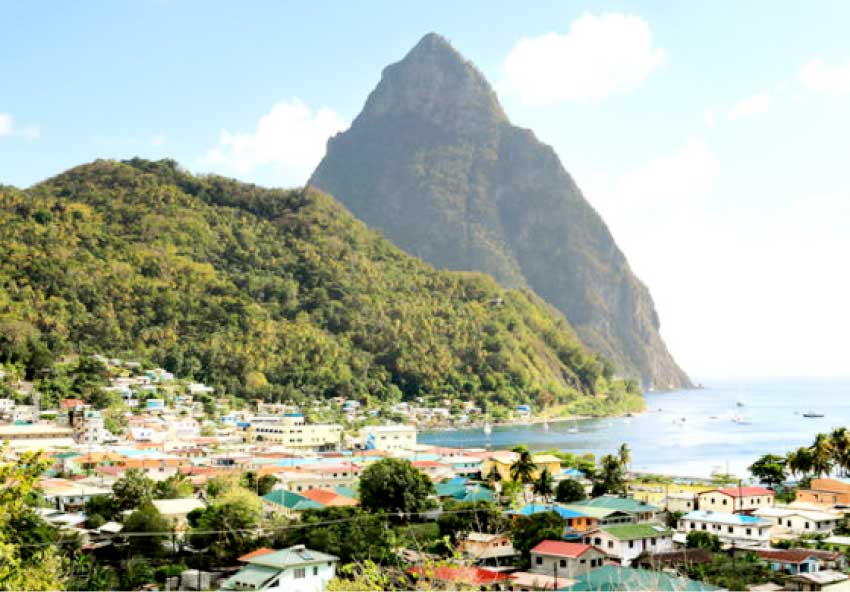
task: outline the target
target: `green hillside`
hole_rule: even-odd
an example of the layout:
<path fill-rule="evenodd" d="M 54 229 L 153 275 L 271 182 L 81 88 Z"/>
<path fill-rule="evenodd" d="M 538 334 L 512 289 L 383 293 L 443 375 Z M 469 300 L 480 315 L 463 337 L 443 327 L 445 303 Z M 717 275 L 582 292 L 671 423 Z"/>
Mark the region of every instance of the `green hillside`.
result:
<path fill-rule="evenodd" d="M 29 189 L 0 188 L 0 362 L 20 364 L 32 378 L 64 352 L 93 352 L 136 357 L 209 383 L 233 395 L 279 400 L 342 396 L 388 400 L 455 395 L 485 404 L 510 405 L 518 402 L 571 403 L 572 409 L 599 412 L 640 405 L 634 385 L 611 380 L 610 365 L 584 350 L 566 320 L 529 293 L 504 289 L 483 274 L 440 272 L 399 250 L 361 223 L 330 197 L 314 190 L 271 190 L 218 177 L 196 177 L 182 171 L 173 161 L 127 161 L 100 161 L 76 168 Z"/>

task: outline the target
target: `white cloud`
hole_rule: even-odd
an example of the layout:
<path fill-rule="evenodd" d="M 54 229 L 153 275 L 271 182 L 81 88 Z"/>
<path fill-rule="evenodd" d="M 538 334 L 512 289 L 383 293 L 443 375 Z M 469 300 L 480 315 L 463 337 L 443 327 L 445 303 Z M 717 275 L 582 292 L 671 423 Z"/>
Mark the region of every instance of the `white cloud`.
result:
<path fill-rule="evenodd" d="M 765 113 L 769 110 L 772 103 L 772 97 L 764 92 L 741 100 L 734 105 L 729 112 L 727 117 L 731 120 L 736 120 Z"/>
<path fill-rule="evenodd" d="M 12 115 L 8 113 L 0 113 L 0 137 L 7 136 L 21 136 L 27 139 L 33 140 L 40 137 L 40 127 L 37 125 L 29 125 L 22 128 L 16 125 L 15 121 Z"/>
<path fill-rule="evenodd" d="M 619 13 L 607 13 L 599 16 L 585 14 L 573 22 L 567 34 L 549 33 L 541 36 L 521 39 L 512 49 L 505 61 L 504 68 L 508 91 L 517 93 L 523 101 L 532 104 L 547 104 L 565 101 L 590 101 L 628 92 L 634 88 L 665 60 L 665 51 L 653 45 L 652 33 L 647 22 L 638 17 Z"/>
<path fill-rule="evenodd" d="M 671 153 L 659 156 L 614 178 L 591 180 L 588 197 L 608 218 L 617 219 L 622 215 L 629 219 L 640 212 L 654 216 L 657 208 L 662 208 L 669 212 L 685 204 L 693 202 L 709 194 L 720 171 L 719 161 L 702 138 L 693 137 Z"/>
<path fill-rule="evenodd" d="M 705 124 L 708 128 L 712 129 L 716 127 L 716 117 L 715 113 L 713 109 L 707 109 L 703 115 L 703 119 Z"/>
<path fill-rule="evenodd" d="M 828 65 L 820 58 L 815 58 L 807 63 L 800 69 L 799 76 L 800 81 L 805 88 L 811 92 L 838 95 L 850 93 L 850 62 L 844 65 Z"/>
<path fill-rule="evenodd" d="M 11 115 L 7 113 L 0 113 L 0 137 L 12 134 L 13 126 L 13 119 Z"/>
<path fill-rule="evenodd" d="M 259 119 L 256 129 L 252 132 L 238 132 L 222 131 L 217 145 L 206 153 L 202 160 L 204 164 L 242 174 L 250 173 L 261 167 L 274 167 L 282 183 L 303 183 L 324 154 L 327 139 L 334 134 L 349 127 L 349 122 L 331 109 L 323 108 L 313 111 L 299 99 L 276 103 L 270 111 Z"/>

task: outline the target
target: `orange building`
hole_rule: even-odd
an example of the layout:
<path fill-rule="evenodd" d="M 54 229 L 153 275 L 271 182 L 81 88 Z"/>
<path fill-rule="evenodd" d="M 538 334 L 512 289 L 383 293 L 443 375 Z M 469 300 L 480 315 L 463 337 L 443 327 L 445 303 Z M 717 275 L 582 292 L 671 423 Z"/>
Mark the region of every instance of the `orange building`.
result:
<path fill-rule="evenodd" d="M 796 497 L 796 501 L 805 502 L 827 507 L 832 507 L 838 505 L 850 505 L 850 483 L 828 478 L 817 478 L 812 480 L 809 489 L 801 489 L 797 491 Z"/>

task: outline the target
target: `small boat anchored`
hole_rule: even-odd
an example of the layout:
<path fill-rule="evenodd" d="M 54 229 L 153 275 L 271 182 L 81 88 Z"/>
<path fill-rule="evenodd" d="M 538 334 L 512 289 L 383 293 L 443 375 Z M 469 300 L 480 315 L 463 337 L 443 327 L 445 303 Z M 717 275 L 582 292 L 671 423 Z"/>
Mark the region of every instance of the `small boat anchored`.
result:
<path fill-rule="evenodd" d="M 824 417 L 824 413 L 818 413 L 813 411 L 809 411 L 809 412 L 804 413 L 801 415 L 805 418 L 820 418 Z"/>
<path fill-rule="evenodd" d="M 485 422 L 483 429 L 484 434 L 489 436 L 492 432 L 492 428 L 489 422 Z"/>

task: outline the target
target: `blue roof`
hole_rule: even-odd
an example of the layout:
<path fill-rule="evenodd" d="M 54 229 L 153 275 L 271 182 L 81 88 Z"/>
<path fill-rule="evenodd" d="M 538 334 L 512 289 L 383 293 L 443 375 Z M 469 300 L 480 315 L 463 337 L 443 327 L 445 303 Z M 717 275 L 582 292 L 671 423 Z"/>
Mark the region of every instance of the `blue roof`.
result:
<path fill-rule="evenodd" d="M 577 469 L 573 468 L 567 468 L 562 471 L 562 473 L 572 477 L 585 478 L 585 473 Z"/>
<path fill-rule="evenodd" d="M 735 514 L 711 511 L 697 510 L 688 513 L 682 516 L 681 520 L 700 520 L 709 521 L 726 524 L 739 525 L 771 524 L 769 521 L 755 516 L 751 516 L 743 514 Z"/>
<path fill-rule="evenodd" d="M 533 504 L 529 504 L 516 511 L 509 511 L 508 514 L 515 515 L 529 516 L 537 513 L 546 512 L 555 512 L 563 518 L 572 518 L 585 516 L 585 514 L 556 505 Z"/>

